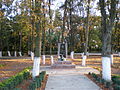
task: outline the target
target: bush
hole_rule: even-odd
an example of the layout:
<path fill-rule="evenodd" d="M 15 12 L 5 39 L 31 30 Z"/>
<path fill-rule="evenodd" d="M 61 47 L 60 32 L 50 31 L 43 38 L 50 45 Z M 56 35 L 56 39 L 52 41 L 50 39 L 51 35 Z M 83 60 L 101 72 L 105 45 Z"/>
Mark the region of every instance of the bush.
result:
<path fill-rule="evenodd" d="M 109 81 L 105 81 L 104 84 L 106 88 L 110 88 L 110 87 L 112 84 L 113 83 Z"/>
<path fill-rule="evenodd" d="M 33 81 L 29 86 L 29 90 L 37 90 L 35 89 L 41 87 L 41 84 L 44 79 L 44 78 L 46 74 L 46 73 L 47 72 L 43 71 L 38 75 L 40 76 L 35 77 Z"/>
<path fill-rule="evenodd" d="M 114 90 L 120 90 L 120 85 L 115 85 L 114 88 Z"/>
<path fill-rule="evenodd" d="M 12 90 L 25 79 L 29 79 L 28 78 L 30 75 L 30 71 L 29 70 L 33 67 L 29 67 L 25 69 L 19 73 L 14 76 L 11 77 L 2 82 L 0 82 L 0 90 Z"/>

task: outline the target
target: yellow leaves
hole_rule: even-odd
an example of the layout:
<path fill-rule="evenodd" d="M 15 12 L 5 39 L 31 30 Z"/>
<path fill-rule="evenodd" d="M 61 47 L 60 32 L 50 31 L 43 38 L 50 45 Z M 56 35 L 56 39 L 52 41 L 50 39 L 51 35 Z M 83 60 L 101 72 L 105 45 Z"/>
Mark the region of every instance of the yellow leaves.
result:
<path fill-rule="evenodd" d="M 80 31 L 84 29 L 84 27 L 83 26 L 79 26 L 78 28 Z"/>
<path fill-rule="evenodd" d="M 4 16 L 4 13 L 0 11 L 0 17 Z"/>

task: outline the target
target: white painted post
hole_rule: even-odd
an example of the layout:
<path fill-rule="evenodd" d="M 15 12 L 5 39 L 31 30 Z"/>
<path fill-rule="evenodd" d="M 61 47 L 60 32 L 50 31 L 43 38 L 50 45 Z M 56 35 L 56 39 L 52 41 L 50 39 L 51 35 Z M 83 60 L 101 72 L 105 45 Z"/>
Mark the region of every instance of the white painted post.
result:
<path fill-rule="evenodd" d="M 31 60 L 34 60 L 34 52 L 31 51 Z"/>
<path fill-rule="evenodd" d="M 17 52 L 15 50 L 14 54 L 15 58 L 17 56 Z"/>
<path fill-rule="evenodd" d="M 113 59 L 114 61 L 113 56 L 113 55 L 112 53 L 110 57 L 111 63 L 112 66 L 113 64 Z"/>
<path fill-rule="evenodd" d="M 110 57 L 102 57 L 102 78 L 107 81 L 111 81 L 111 64 Z"/>
<path fill-rule="evenodd" d="M 44 54 L 42 60 L 43 58 L 43 64 L 45 64 L 45 56 Z"/>
<path fill-rule="evenodd" d="M 74 51 L 72 51 L 71 54 L 71 59 L 74 59 Z"/>
<path fill-rule="evenodd" d="M 34 57 L 34 61 L 32 74 L 33 78 L 34 78 L 39 75 L 40 69 L 40 57 Z"/>
<path fill-rule="evenodd" d="M 54 64 L 54 60 L 52 55 L 51 58 L 51 64 Z"/>
<path fill-rule="evenodd" d="M 86 61 L 87 57 L 88 56 L 84 55 L 82 57 L 82 66 L 86 66 Z"/>
<path fill-rule="evenodd" d="M 22 56 L 21 52 L 18 52 L 20 56 Z"/>
<path fill-rule="evenodd" d="M 0 51 L 0 57 L 2 57 L 2 51 Z"/>
<path fill-rule="evenodd" d="M 11 54 L 9 50 L 8 52 L 8 56 L 11 56 Z"/>

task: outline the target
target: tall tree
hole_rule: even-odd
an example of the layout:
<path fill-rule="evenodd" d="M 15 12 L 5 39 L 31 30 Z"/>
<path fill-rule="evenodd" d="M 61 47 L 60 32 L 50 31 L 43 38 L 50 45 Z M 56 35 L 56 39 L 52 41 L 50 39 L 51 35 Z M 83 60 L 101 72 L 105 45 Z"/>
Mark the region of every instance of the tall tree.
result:
<path fill-rule="evenodd" d="M 101 14 L 102 18 L 101 16 L 102 21 L 101 25 L 102 39 L 102 75 L 103 79 L 108 80 L 106 81 L 110 81 L 111 79 L 111 65 L 110 61 L 111 51 L 111 38 L 112 32 L 114 25 L 115 18 L 116 14 L 116 4 L 117 0 L 107 0 L 108 1 L 104 0 L 99 0 Z M 106 4 L 107 2 L 108 3 L 108 12 L 106 9 Z"/>
<path fill-rule="evenodd" d="M 39 75 L 40 66 L 40 62 L 41 50 L 41 19 L 40 21 L 41 17 L 41 13 L 40 15 L 41 11 L 41 5 L 42 1 L 36 0 L 35 1 L 35 11 L 34 11 L 36 15 L 35 28 L 35 35 L 36 33 L 35 38 L 35 54 L 33 68 L 33 78 L 36 78 L 34 77 Z"/>

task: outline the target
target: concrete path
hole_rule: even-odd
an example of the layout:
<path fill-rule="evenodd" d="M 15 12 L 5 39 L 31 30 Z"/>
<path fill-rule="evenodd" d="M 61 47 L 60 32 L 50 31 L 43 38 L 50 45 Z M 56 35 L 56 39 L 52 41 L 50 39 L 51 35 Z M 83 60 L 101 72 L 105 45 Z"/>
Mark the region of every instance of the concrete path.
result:
<path fill-rule="evenodd" d="M 92 68 L 88 67 L 79 67 L 81 66 L 78 67 L 74 69 L 51 69 L 48 67 L 41 67 L 41 71 L 45 70 L 46 72 L 47 70 L 47 74 L 49 74 L 48 80 L 46 86 L 45 90 L 101 90 L 94 82 L 87 78 L 84 74 L 88 74 L 88 72 L 91 72 L 98 73 L 100 72 Z"/>

